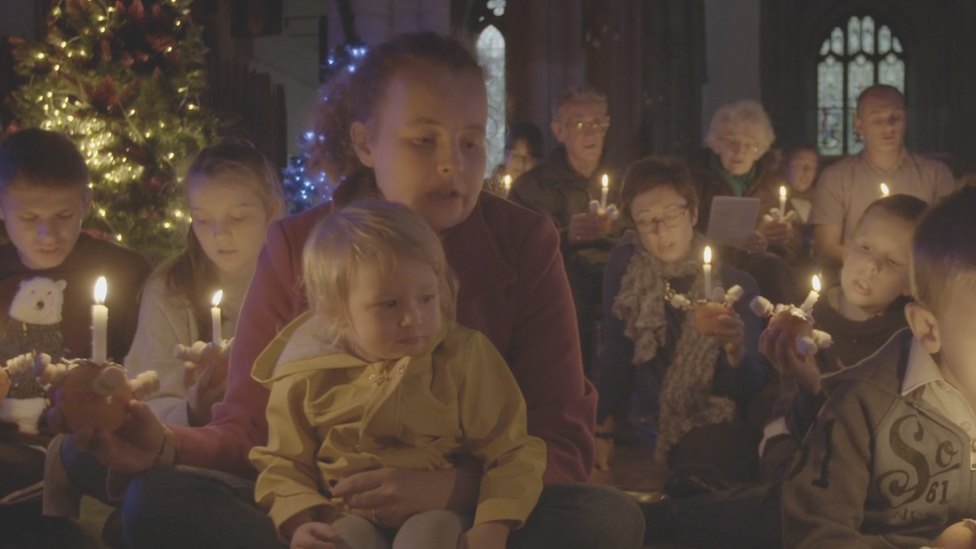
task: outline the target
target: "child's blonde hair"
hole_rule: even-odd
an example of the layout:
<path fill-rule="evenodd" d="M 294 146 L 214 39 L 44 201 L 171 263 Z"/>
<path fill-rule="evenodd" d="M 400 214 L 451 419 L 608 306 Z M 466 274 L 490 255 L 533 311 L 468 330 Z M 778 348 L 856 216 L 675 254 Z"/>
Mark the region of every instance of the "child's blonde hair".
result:
<path fill-rule="evenodd" d="M 225 172 L 233 172 L 241 175 L 240 179 L 262 202 L 269 221 L 281 216 L 286 207 L 286 201 L 282 185 L 274 167 L 260 151 L 249 141 L 237 139 L 228 139 L 200 151 L 191 164 L 186 175 L 184 188 L 186 193 L 191 177 L 213 177 Z M 163 264 L 157 272 L 165 273 L 167 285 L 170 291 L 182 296 L 189 302 L 199 327 L 201 339 L 207 341 L 211 339 L 210 305 L 212 296 L 220 287 L 218 268 L 206 255 L 192 228 L 187 229 L 186 246 L 183 252 Z"/>
<path fill-rule="evenodd" d="M 449 266 L 439 238 L 424 219 L 401 204 L 378 200 L 359 200 L 321 220 L 309 235 L 303 254 L 303 279 L 311 310 L 323 318 L 325 329 L 324 337 L 334 345 L 348 350 L 348 345 L 343 336 L 344 329 L 349 323 L 348 301 L 351 283 L 364 266 L 374 266 L 384 273 L 392 271 L 399 257 L 422 261 L 431 265 L 439 279 L 439 296 L 442 315 L 446 323 L 455 319 L 457 287 L 456 279 Z"/>
<path fill-rule="evenodd" d="M 914 232 L 911 277 L 912 294 L 915 300 L 928 308 L 937 315 L 944 311 L 955 285 L 961 282 L 976 283 L 976 215 L 976 188 L 965 186 L 947 196 L 927 211 Z"/>

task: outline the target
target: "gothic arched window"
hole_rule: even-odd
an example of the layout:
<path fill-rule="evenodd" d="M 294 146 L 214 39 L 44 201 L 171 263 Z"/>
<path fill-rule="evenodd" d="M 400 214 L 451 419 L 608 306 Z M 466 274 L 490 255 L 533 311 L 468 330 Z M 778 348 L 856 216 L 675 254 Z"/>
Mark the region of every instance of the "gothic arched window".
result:
<path fill-rule="evenodd" d="M 847 22 L 846 33 L 841 26 L 834 27 L 820 48 L 817 78 L 818 147 L 822 155 L 855 154 L 863 148 L 862 138 L 853 130 L 857 98 L 864 89 L 876 83 L 892 85 L 904 93 L 905 77 L 905 66 L 904 53 L 900 40 L 894 35 L 888 26 L 883 24 L 878 28 L 875 19 L 870 16 L 852 16 Z"/>
<path fill-rule="evenodd" d="M 506 85 L 505 81 L 506 61 L 506 47 L 505 40 L 501 32 L 493 25 L 488 25 L 481 32 L 477 40 L 476 48 L 479 59 L 484 69 L 487 89 L 489 113 L 486 140 L 486 151 L 487 155 L 486 176 L 499 164 L 504 160 L 504 145 L 506 133 Z M 504 11 L 504 1 L 500 10 Z M 493 9 L 497 15 L 498 8 Z"/>

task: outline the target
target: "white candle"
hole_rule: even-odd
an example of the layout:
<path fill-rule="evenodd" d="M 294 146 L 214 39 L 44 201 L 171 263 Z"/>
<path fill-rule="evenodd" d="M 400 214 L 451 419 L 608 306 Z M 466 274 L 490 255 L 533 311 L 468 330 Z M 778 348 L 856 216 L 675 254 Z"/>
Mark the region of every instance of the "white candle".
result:
<path fill-rule="evenodd" d="M 604 174 L 602 178 L 602 183 L 601 210 L 606 210 L 607 205 L 608 191 L 609 186 L 608 175 Z"/>
<path fill-rule="evenodd" d="M 512 181 L 512 179 L 510 175 L 505 175 L 503 180 L 504 184 L 504 188 L 506 197 L 507 197 L 511 189 Z"/>
<path fill-rule="evenodd" d="M 819 277 L 815 275 L 812 280 L 812 286 L 813 288 L 800 308 L 802 311 L 809 313 L 815 303 L 819 298 L 819 292 L 821 288 L 820 284 Z"/>
<path fill-rule="evenodd" d="M 885 197 L 889 196 L 889 191 L 888 187 L 885 183 L 881 183 L 880 186 L 882 197 Z"/>
<path fill-rule="evenodd" d="M 222 298 L 222 290 L 220 290 L 214 294 L 212 301 L 211 316 L 212 314 L 212 341 L 219 346 L 223 343 L 221 324 L 221 309 L 219 308 L 219 304 Z"/>
<path fill-rule="evenodd" d="M 779 206 L 780 214 L 785 217 L 786 212 L 785 212 L 787 196 L 787 191 L 785 186 L 780 186 Z"/>
<path fill-rule="evenodd" d="M 710 299 L 712 294 L 711 273 L 711 252 L 710 247 L 706 246 L 704 250 L 704 259 L 703 270 L 704 280 L 705 296 L 706 300 Z"/>
<path fill-rule="evenodd" d="M 92 360 L 97 364 L 104 364 L 107 360 L 107 329 L 108 311 L 107 307 L 103 304 L 107 293 L 107 282 L 105 277 L 100 277 L 95 284 L 94 295 L 95 303 L 92 307 Z"/>

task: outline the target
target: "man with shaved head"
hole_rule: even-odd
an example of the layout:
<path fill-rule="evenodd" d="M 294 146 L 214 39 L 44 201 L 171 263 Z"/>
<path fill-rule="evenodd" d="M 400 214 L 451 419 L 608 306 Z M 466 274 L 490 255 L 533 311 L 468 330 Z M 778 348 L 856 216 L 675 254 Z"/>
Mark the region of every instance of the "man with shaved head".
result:
<path fill-rule="evenodd" d="M 824 268 L 835 269 L 840 265 L 846 239 L 854 229 L 864 210 L 875 200 L 882 196 L 881 186 L 883 182 L 891 194 L 907 194 L 915 196 L 931 204 L 954 189 L 955 182 L 948 167 L 941 162 L 927 159 L 906 150 L 904 143 L 907 119 L 905 98 L 897 88 L 882 84 L 876 84 L 865 89 L 858 97 L 855 130 L 863 137 L 864 148 L 860 153 L 848 157 L 825 169 L 819 179 L 813 201 L 810 222 L 814 227 L 814 241 L 816 252 Z"/>

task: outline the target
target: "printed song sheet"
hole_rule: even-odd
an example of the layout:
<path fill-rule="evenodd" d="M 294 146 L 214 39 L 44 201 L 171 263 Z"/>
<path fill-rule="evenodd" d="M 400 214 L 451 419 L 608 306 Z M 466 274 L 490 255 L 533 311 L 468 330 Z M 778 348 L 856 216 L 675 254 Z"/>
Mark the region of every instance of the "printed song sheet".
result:
<path fill-rule="evenodd" d="M 711 244 L 736 247 L 740 246 L 748 235 L 754 232 L 759 212 L 760 202 L 759 198 L 746 198 L 722 196 L 713 197 L 711 206 L 708 231 L 706 237 Z"/>

